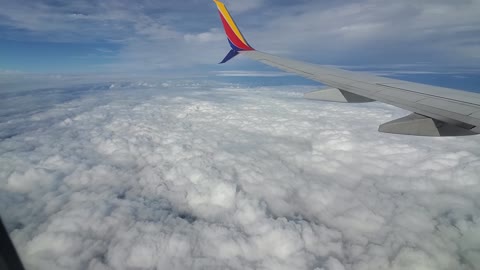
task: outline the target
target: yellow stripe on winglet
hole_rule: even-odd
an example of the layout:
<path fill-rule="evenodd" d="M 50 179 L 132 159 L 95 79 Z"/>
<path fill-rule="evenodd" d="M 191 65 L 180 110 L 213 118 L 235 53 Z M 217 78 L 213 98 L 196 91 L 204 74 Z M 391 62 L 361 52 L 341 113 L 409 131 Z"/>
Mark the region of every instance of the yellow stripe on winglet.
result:
<path fill-rule="evenodd" d="M 237 36 L 244 44 L 248 46 L 248 44 L 238 28 L 233 20 L 233 19 L 223 3 L 217 0 L 213 0 L 216 4 L 219 10 L 222 14 L 225 19 Z"/>

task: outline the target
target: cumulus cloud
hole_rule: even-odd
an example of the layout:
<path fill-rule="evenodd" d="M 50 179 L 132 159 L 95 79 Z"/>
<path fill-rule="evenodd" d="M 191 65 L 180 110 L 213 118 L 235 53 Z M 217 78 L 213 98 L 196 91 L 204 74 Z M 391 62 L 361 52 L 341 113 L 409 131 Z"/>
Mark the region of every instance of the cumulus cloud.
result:
<path fill-rule="evenodd" d="M 28 269 L 396 269 L 478 269 L 480 238 L 479 178 L 480 164 L 479 138 L 420 138 L 380 134 L 375 131 L 379 124 L 403 116 L 406 112 L 383 104 L 343 105 L 303 100 L 302 93 L 314 89 L 305 86 L 251 87 L 205 80 L 141 80 L 129 81 L 125 80 L 68 85 L 64 82 L 62 97 L 74 88 L 83 93 L 31 111 L 20 110 L 4 116 L 0 122 L 1 130 L 13 128 L 11 121 L 17 121 L 15 133 L 0 140 L 0 213 Z M 10 104 L 1 104 L 2 115 Z"/>

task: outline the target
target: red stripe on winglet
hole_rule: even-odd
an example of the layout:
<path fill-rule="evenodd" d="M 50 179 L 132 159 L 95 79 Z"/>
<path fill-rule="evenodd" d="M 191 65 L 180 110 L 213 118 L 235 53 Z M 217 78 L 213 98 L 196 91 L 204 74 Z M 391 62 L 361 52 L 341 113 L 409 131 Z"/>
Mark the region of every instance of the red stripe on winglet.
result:
<path fill-rule="evenodd" d="M 237 36 L 231 28 L 223 16 L 221 12 L 219 12 L 225 31 L 227 35 L 227 36 L 234 45 L 241 49 L 246 50 L 254 50 L 251 47 L 243 43 Z"/>

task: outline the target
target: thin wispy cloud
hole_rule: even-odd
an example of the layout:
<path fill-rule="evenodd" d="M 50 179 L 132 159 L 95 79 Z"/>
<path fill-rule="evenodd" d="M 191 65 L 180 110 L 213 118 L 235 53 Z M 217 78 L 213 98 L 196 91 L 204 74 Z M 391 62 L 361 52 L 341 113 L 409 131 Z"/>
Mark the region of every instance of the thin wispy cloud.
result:
<path fill-rule="evenodd" d="M 215 72 L 216 76 L 225 77 L 275 77 L 292 76 L 291 74 L 283 72 L 260 72 L 256 71 L 238 70 L 232 70 L 228 71 L 223 71 Z"/>

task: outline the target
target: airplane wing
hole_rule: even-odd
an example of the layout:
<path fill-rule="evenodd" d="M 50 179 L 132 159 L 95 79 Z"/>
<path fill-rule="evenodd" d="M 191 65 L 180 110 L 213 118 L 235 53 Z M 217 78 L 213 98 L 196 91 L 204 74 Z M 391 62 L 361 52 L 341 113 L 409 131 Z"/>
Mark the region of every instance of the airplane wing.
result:
<path fill-rule="evenodd" d="M 230 45 L 232 49 L 221 63 L 225 63 L 239 54 L 273 67 L 319 82 L 331 88 L 305 94 L 305 98 L 325 101 L 349 103 L 359 103 L 377 101 L 389 104 L 413 112 L 411 115 L 380 125 L 379 132 L 398 134 L 422 136 L 463 136 L 480 134 L 480 94 L 387 78 L 372 75 L 360 72 L 355 72 L 293 60 L 257 51 L 248 43 L 223 3 L 217 0 L 213 0 L 216 4 Z"/>
<path fill-rule="evenodd" d="M 8 232 L 0 217 L 0 269 L 9 270 L 23 270 L 25 269 L 17 252 L 12 241 L 11 240 Z"/>

